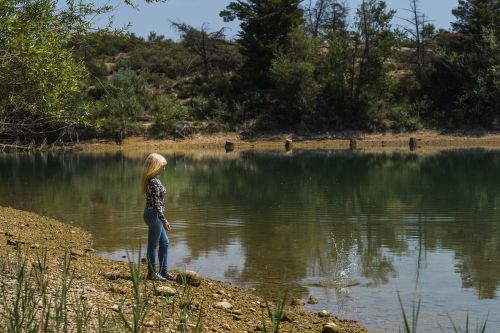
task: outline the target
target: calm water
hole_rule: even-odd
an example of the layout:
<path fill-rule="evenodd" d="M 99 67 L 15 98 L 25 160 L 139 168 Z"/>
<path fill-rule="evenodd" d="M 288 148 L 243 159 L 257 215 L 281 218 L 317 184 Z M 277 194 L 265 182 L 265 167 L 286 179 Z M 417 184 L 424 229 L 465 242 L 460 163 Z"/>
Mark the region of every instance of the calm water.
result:
<path fill-rule="evenodd" d="M 313 311 L 324 309 L 359 321 L 374 331 L 397 332 L 402 323 L 396 291 L 400 292 L 408 311 L 416 288 L 422 300 L 420 329 L 424 332 L 450 331 L 448 314 L 462 325 L 468 310 L 474 324 L 489 314 L 489 332 L 500 332 L 500 151 L 468 151 L 444 152 L 429 156 L 405 154 L 367 154 L 346 152 L 230 153 L 215 152 L 211 154 L 168 153 L 169 166 L 161 178 L 167 189 L 168 216 L 173 228 L 170 234 L 171 245 L 169 256 L 170 268 L 191 269 L 213 278 L 225 280 L 240 286 L 256 288 L 260 293 L 279 295 L 287 288 L 296 296 L 306 298 L 312 294 L 319 298 L 319 304 L 306 307 Z M 140 167 L 145 154 L 130 158 L 121 154 L 75 154 L 0 155 L 0 205 L 38 212 L 81 227 L 94 235 L 96 247 L 101 254 L 120 260 L 127 251 L 135 251 L 146 243 L 146 227 L 142 220 L 143 199 L 138 192 Z M 356 286 L 347 287 L 334 281 L 358 282 Z"/>

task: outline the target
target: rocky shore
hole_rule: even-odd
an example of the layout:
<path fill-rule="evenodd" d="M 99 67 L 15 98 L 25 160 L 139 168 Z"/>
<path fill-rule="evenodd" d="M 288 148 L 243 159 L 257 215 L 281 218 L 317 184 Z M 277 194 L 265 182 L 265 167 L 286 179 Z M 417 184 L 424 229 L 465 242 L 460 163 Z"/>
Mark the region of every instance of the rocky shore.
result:
<path fill-rule="evenodd" d="M 364 333 L 369 331 L 354 321 L 343 319 L 324 311 L 313 313 L 303 310 L 304 303 L 314 301 L 314 297 L 304 300 L 299 299 L 289 300 L 265 300 L 251 291 L 233 286 L 227 283 L 202 277 L 193 272 L 175 272 L 178 276 L 177 281 L 155 282 L 144 280 L 145 264 L 135 265 L 139 270 L 134 271 L 128 263 L 114 261 L 97 256 L 92 246 L 92 236 L 85 231 L 43 216 L 6 207 L 0 207 L 0 265 L 1 291 L 0 314 L 9 319 L 10 308 L 18 307 L 14 305 L 19 284 L 21 262 L 28 262 L 29 276 L 39 277 L 39 272 L 44 272 L 48 287 L 43 291 L 50 295 L 60 294 L 61 286 L 68 285 L 69 289 L 63 294 L 69 297 L 66 306 L 69 313 L 69 327 L 78 327 L 83 319 L 88 332 L 95 331 L 120 332 L 125 332 L 126 322 L 134 326 L 134 314 L 141 314 L 138 323 L 141 332 L 254 332 L 272 332 L 273 322 L 280 325 L 280 332 L 325 332 Z M 45 307 L 44 299 L 40 298 L 34 306 L 42 311 Z M 139 272 L 140 280 L 134 280 L 134 272 Z M 82 312 L 89 315 L 82 319 Z M 281 304 L 285 308 L 280 311 Z M 70 278 L 65 280 L 67 274 Z"/>

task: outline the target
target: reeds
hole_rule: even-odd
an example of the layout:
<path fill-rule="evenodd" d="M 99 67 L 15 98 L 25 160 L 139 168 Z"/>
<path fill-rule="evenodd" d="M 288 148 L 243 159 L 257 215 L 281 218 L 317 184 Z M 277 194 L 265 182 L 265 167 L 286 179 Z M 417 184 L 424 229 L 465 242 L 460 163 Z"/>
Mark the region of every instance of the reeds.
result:
<path fill-rule="evenodd" d="M 140 333 L 151 330 L 160 332 L 166 330 L 165 319 L 174 317 L 174 298 L 158 297 L 154 306 L 157 313 L 156 322 L 149 322 L 146 329 L 145 321 L 150 314 L 153 307 L 152 297 L 155 283 L 141 278 L 141 266 L 129 258 L 129 269 L 132 292 L 123 298 L 115 313 L 89 302 L 83 291 L 74 287 L 74 272 L 71 266 L 71 257 L 66 253 L 59 268 L 50 267 L 46 252 L 41 252 L 33 256 L 19 250 L 12 256 L 2 252 L 0 258 L 0 332 L 19 333 L 110 333 L 121 332 Z M 202 331 L 204 314 L 203 309 L 194 307 L 190 284 L 182 283 L 178 297 L 181 304 L 180 322 L 176 325 L 179 332 L 190 333 L 198 333 Z"/>
<path fill-rule="evenodd" d="M 411 314 L 411 318 L 408 318 L 407 314 L 402 302 L 399 291 L 397 291 L 397 294 L 403 319 L 403 333 L 418 333 L 417 326 L 420 314 L 421 304 L 421 298 L 420 296 L 417 301 L 415 294 L 412 303 Z M 452 333 L 486 333 L 486 328 L 488 320 L 488 314 L 482 322 L 477 321 L 474 332 L 470 327 L 469 313 L 467 311 L 465 322 L 465 329 L 459 329 L 449 314 L 448 317 L 452 326 Z M 446 331 L 442 328 L 440 328 L 442 332 Z"/>

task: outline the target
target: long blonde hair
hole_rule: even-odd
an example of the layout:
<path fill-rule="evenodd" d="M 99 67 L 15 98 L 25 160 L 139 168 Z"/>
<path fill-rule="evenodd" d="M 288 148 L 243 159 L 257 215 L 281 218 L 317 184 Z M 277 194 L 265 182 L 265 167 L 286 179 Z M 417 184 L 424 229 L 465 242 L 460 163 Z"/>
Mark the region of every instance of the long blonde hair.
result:
<path fill-rule="evenodd" d="M 160 169 L 167 164 L 167 160 L 161 155 L 156 153 L 152 153 L 147 156 L 142 170 L 141 179 L 141 193 L 146 193 L 147 185 L 150 178 L 159 175 L 162 170 Z"/>

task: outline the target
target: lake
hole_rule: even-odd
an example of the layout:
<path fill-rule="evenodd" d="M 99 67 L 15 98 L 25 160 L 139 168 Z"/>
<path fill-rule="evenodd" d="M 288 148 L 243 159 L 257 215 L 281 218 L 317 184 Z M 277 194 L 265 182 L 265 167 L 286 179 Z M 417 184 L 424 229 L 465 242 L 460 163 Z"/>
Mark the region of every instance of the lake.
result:
<path fill-rule="evenodd" d="M 161 179 L 167 189 L 167 216 L 172 225 L 170 234 L 169 265 L 171 269 L 189 269 L 211 278 L 227 281 L 234 285 L 251 288 L 268 297 L 278 297 L 286 291 L 291 295 L 307 299 L 312 294 L 320 300 L 318 304 L 305 306 L 312 311 L 326 309 L 334 314 L 359 321 L 373 331 L 397 332 L 402 322 L 398 291 L 409 315 L 415 294 L 422 298 L 419 332 L 451 332 L 450 317 L 463 327 L 468 312 L 473 327 L 488 315 L 488 332 L 497 332 L 500 324 L 500 150 L 462 150 L 429 154 L 395 153 L 366 153 L 346 151 L 240 152 L 164 152 L 169 163 Z M 93 234 L 96 250 L 101 255 L 122 261 L 128 252 L 135 257 L 141 247 L 145 251 L 147 229 L 142 219 L 144 200 L 139 192 L 139 177 L 145 153 L 131 154 L 50 153 L 44 154 L 0 154 L 0 205 L 36 212 L 82 228 Z"/>

